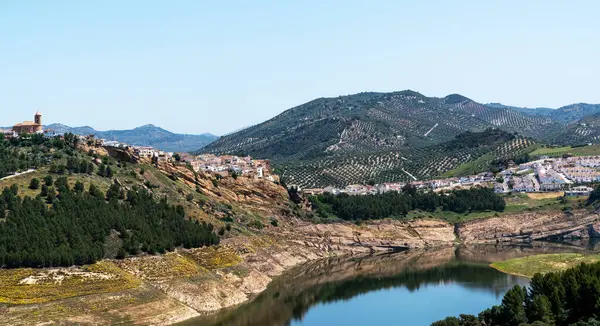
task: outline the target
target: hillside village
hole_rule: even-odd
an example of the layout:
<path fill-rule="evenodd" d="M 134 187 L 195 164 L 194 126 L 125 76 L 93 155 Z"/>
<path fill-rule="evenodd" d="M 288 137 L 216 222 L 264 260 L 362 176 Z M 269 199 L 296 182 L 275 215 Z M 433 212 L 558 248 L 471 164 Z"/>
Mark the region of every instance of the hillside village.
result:
<path fill-rule="evenodd" d="M 134 146 L 120 142 L 97 139 L 93 136 L 80 136 L 80 139 L 86 143 L 101 147 L 123 149 L 127 150 L 132 149 L 134 156 L 138 159 L 142 159 L 149 160 L 154 163 L 172 163 L 189 164 L 195 172 L 202 172 L 223 177 L 231 175 L 244 176 L 268 180 L 274 182 L 278 182 L 279 178 L 273 174 L 269 160 L 258 160 L 248 156 L 242 157 L 231 155 L 226 155 L 218 156 L 210 154 L 198 155 L 197 156 L 186 153 L 180 153 L 168 152 L 148 146 Z"/>
<path fill-rule="evenodd" d="M 506 169 L 496 174 L 490 172 L 486 172 L 468 176 L 429 180 L 424 181 L 416 180 L 409 183 L 419 189 L 430 190 L 437 192 L 475 187 L 486 187 L 493 188 L 495 192 L 501 194 L 513 192 L 550 192 L 563 191 L 568 196 L 587 196 L 593 189 L 587 186 L 600 181 L 600 156 L 590 156 L 566 157 L 554 158 L 544 157 L 538 160 L 517 165 L 513 164 Z M 364 195 L 382 193 L 393 191 L 400 191 L 407 183 L 384 183 L 380 184 L 362 185 L 356 184 L 341 188 L 333 187 L 301 189 L 306 195 L 315 195 L 327 192 L 334 194 Z"/>
<path fill-rule="evenodd" d="M 249 177 L 268 180 L 274 182 L 279 182 L 279 177 L 273 174 L 271 165 L 269 160 L 258 160 L 248 156 L 242 157 L 231 155 L 216 156 L 211 154 L 197 155 L 197 156 L 184 153 L 169 152 L 148 146 L 139 146 L 133 145 L 123 142 L 98 138 L 93 135 L 82 136 L 80 135 L 74 135 L 79 139 L 79 143 L 83 144 L 93 151 L 96 149 L 104 148 L 108 153 L 112 149 L 122 150 L 131 153 L 131 158 L 136 161 L 143 160 L 149 161 L 156 164 L 163 163 L 168 163 L 189 164 L 195 172 L 202 172 L 223 177 L 231 175 Z M 34 121 L 27 121 L 16 124 L 10 129 L 0 129 L 2 136 L 7 139 L 25 137 L 36 134 L 43 134 L 49 136 L 57 136 L 56 131 L 49 129 L 44 129 L 42 123 L 42 115 L 38 110 L 34 116 Z M 59 138 L 64 136 L 58 134 Z"/>

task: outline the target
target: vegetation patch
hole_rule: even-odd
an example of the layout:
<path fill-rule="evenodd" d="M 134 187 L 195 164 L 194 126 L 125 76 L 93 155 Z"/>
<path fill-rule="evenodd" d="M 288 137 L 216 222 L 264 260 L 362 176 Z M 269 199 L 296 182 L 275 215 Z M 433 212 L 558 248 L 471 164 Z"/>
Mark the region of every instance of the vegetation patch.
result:
<path fill-rule="evenodd" d="M 200 249 L 188 251 L 191 258 L 203 267 L 211 270 L 235 266 L 241 263 L 242 259 L 235 251 L 235 250 L 229 247 L 220 246 L 218 247 L 208 247 Z"/>
<path fill-rule="evenodd" d="M 136 274 L 142 278 L 150 280 L 168 278 L 181 278 L 198 276 L 206 273 L 206 270 L 200 266 L 193 260 L 190 257 L 174 252 L 159 256 L 147 256 L 115 262 L 122 268 Z"/>
<path fill-rule="evenodd" d="M 583 257 L 573 254 L 569 255 L 546 255 L 530 257 L 536 261 L 547 260 L 540 269 L 544 270 L 548 268 L 561 272 L 549 272 L 545 274 L 538 273 L 533 276 L 528 287 L 516 285 L 505 294 L 500 304 L 487 309 L 476 315 L 462 315 L 458 317 L 450 317 L 432 324 L 434 326 L 460 326 L 483 325 L 531 326 L 558 325 L 587 326 L 598 325 L 598 320 L 600 308 L 600 264 L 582 264 L 590 257 Z M 562 272 L 566 265 L 579 264 Z"/>
<path fill-rule="evenodd" d="M 600 145 L 590 145 L 586 146 L 573 147 L 571 146 L 557 147 L 541 147 L 529 154 L 533 157 L 547 156 L 552 157 L 558 157 L 569 154 L 569 155 L 578 156 L 600 155 Z"/>
<path fill-rule="evenodd" d="M 409 184 L 400 192 L 389 192 L 381 194 L 354 196 L 346 194 L 335 195 L 327 193 L 309 198 L 316 212 L 323 218 L 334 216 L 347 220 L 379 219 L 391 217 L 406 218 L 409 213 L 414 210 L 426 211 L 433 214 L 437 211 L 452 212 L 458 214 L 465 214 L 476 212 L 494 211 L 499 212 L 504 211 L 506 204 L 502 198 L 494 194 L 492 190 L 487 188 L 474 188 L 466 190 L 457 190 L 440 194 L 432 192 L 420 192 L 414 187 Z"/>
<path fill-rule="evenodd" d="M 141 284 L 140 280 L 125 272 L 112 263 L 104 261 L 92 265 L 88 265 L 77 268 L 43 269 L 0 269 L 0 302 L 12 304 L 27 304 L 40 303 L 84 295 L 101 293 L 116 292 L 137 287 Z"/>
<path fill-rule="evenodd" d="M 506 273 L 531 277 L 537 273 L 545 274 L 545 273 L 561 271 L 578 265 L 582 263 L 594 263 L 600 261 L 600 255 L 588 255 L 573 253 L 567 253 L 563 254 L 544 254 L 512 259 L 491 264 L 492 267 Z"/>
<path fill-rule="evenodd" d="M 564 192 L 547 192 L 543 193 L 527 193 L 527 196 L 532 199 L 540 200 L 541 199 L 552 199 L 562 197 L 564 194 Z"/>

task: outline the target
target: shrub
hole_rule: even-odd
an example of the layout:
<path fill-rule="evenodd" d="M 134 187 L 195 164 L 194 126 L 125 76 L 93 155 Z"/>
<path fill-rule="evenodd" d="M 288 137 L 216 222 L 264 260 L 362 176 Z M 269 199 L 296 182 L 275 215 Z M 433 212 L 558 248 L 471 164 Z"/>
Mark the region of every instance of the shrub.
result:
<path fill-rule="evenodd" d="M 53 185 L 54 181 L 52 176 L 48 175 L 44 177 L 44 182 L 46 186 L 51 187 Z"/>
<path fill-rule="evenodd" d="M 39 189 L 40 185 L 40 180 L 36 178 L 33 178 L 30 182 L 29 188 L 33 190 L 35 190 Z"/>
<path fill-rule="evenodd" d="M 259 220 L 255 219 L 248 223 L 248 227 L 249 227 L 257 229 L 262 229 L 264 228 L 264 224 Z"/>

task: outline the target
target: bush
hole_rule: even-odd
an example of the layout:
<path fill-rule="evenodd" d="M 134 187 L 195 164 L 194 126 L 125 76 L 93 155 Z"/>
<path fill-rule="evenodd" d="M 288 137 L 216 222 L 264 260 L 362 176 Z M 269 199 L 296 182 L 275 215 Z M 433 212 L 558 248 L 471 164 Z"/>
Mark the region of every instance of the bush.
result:
<path fill-rule="evenodd" d="M 276 227 L 278 226 L 278 220 L 274 218 L 272 218 L 270 223 L 272 223 L 270 224 Z"/>
<path fill-rule="evenodd" d="M 35 190 L 39 189 L 40 185 L 40 180 L 36 178 L 33 178 L 30 182 L 29 189 Z"/>
<path fill-rule="evenodd" d="M 256 219 L 249 222 L 247 226 L 253 228 L 258 229 L 262 229 L 264 228 L 264 224 L 259 220 Z"/>
<path fill-rule="evenodd" d="M 48 175 L 44 177 L 44 181 L 45 185 L 49 187 L 53 186 L 54 181 L 52 176 Z"/>
<path fill-rule="evenodd" d="M 194 198 L 193 194 L 190 193 L 186 195 L 186 200 L 189 202 L 191 202 Z"/>

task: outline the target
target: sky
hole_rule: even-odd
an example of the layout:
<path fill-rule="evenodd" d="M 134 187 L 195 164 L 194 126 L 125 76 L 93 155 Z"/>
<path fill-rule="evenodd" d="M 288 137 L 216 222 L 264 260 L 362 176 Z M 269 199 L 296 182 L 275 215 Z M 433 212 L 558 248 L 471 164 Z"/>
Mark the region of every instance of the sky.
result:
<path fill-rule="evenodd" d="M 44 124 L 58 122 L 72 126 L 88 125 L 100 130 L 127 129 L 146 124 L 154 124 L 175 132 L 196 134 L 208 132 L 220 135 L 264 121 L 290 108 L 317 98 L 351 94 L 366 91 L 395 91 L 411 89 L 428 96 L 442 97 L 452 93 L 459 93 L 481 103 L 495 102 L 526 107 L 558 107 L 577 102 L 600 103 L 599 79 L 600 73 L 599 1 L 506 0 L 500 1 L 305 0 L 301 1 L 105 0 L 101 1 L 57 0 L 1 0 L 0 5 L 0 127 L 31 119 L 38 108 L 44 115 Z"/>

